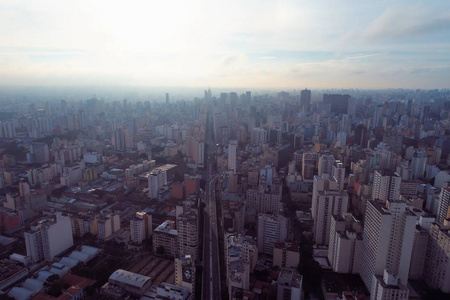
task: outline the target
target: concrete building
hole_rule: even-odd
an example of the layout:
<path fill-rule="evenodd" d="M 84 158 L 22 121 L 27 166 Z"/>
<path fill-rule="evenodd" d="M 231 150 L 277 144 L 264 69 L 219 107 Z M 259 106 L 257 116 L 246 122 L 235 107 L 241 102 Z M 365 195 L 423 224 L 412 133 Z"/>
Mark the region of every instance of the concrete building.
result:
<path fill-rule="evenodd" d="M 179 300 L 193 300 L 194 298 L 192 294 L 190 294 L 188 289 L 184 287 L 181 287 L 164 282 L 162 283 L 156 287 L 156 292 L 146 293 L 145 298 L 145 299 L 152 300 L 164 300 L 168 299 Z M 153 291 L 153 286 L 152 289 Z"/>
<path fill-rule="evenodd" d="M 33 164 L 37 163 L 40 164 L 49 162 L 50 156 L 49 148 L 47 144 L 43 143 L 33 142 L 30 146 L 30 151 L 27 155 L 27 159 L 28 163 Z"/>
<path fill-rule="evenodd" d="M 341 191 L 344 190 L 345 176 L 345 168 L 342 163 L 338 160 L 337 159 L 332 167 L 332 171 L 331 176 L 336 180 L 338 189 L 339 190 Z"/>
<path fill-rule="evenodd" d="M 274 243 L 279 242 L 283 242 L 287 239 L 288 235 L 289 227 L 289 220 L 285 217 L 281 215 L 274 215 L 264 214 L 260 213 L 262 214 L 258 214 L 258 228 L 257 237 L 258 249 L 260 253 L 271 255 L 273 254 Z"/>
<path fill-rule="evenodd" d="M 178 252 L 182 255 L 190 255 L 193 262 L 196 262 L 198 257 L 199 231 L 199 217 L 197 209 L 189 204 L 185 204 L 182 209 L 182 213 L 176 217 L 178 237 L 178 242 L 179 248 Z"/>
<path fill-rule="evenodd" d="M 374 275 L 373 278 L 374 283 L 373 287 L 371 291 L 371 299 L 376 300 L 407 300 L 409 296 L 409 291 L 406 285 L 403 285 L 400 281 L 398 277 L 390 273 L 386 270 L 384 270 L 383 276 L 379 275 Z"/>
<path fill-rule="evenodd" d="M 300 252 L 298 244 L 295 242 L 281 242 L 277 243 L 274 243 L 273 254 L 273 264 L 282 268 L 297 268 L 300 261 Z"/>
<path fill-rule="evenodd" d="M 312 204 L 312 216 L 314 220 L 314 226 L 313 230 L 315 243 L 321 245 L 328 245 L 330 237 L 330 228 L 332 215 L 339 215 L 347 212 L 349 203 L 348 202 L 348 195 L 345 191 L 339 190 L 338 183 L 334 177 L 329 178 L 327 175 L 322 176 L 315 176 L 314 178 Z"/>
<path fill-rule="evenodd" d="M 333 166 L 336 160 L 333 155 L 329 154 L 324 154 L 320 156 L 318 163 L 318 175 L 321 176 L 324 174 L 328 174 L 331 175 Z"/>
<path fill-rule="evenodd" d="M 250 131 L 250 144 L 257 145 L 266 143 L 268 139 L 268 134 L 266 130 L 262 128 L 254 128 L 254 129 Z"/>
<path fill-rule="evenodd" d="M 149 238 L 152 234 L 152 215 L 148 214 L 145 212 L 137 212 L 135 217 L 132 219 L 130 221 L 131 240 L 132 242 L 140 244 L 144 240 Z"/>
<path fill-rule="evenodd" d="M 360 271 L 360 265 L 362 253 L 362 232 L 363 230 L 360 222 L 354 218 L 351 214 L 347 213 L 340 215 L 333 215 L 331 220 L 330 237 L 328 252 L 328 259 L 334 272 L 341 273 L 347 273 L 358 274 Z"/>
<path fill-rule="evenodd" d="M 301 112 L 305 112 L 306 113 L 310 111 L 311 103 L 311 90 L 305 89 L 306 90 L 302 90 L 300 96 L 300 108 Z"/>
<path fill-rule="evenodd" d="M 448 219 L 441 223 L 433 223 L 431 226 L 429 233 L 430 233 L 423 276 L 423 278 L 430 287 L 434 289 L 438 289 L 445 293 L 450 293 L 450 223 Z"/>
<path fill-rule="evenodd" d="M 376 284 L 374 276 L 382 276 L 385 270 L 398 277 L 401 284 L 406 284 L 408 279 L 409 269 L 413 246 L 417 217 L 407 207 L 407 203 L 400 201 L 387 201 L 385 205 L 372 201 L 368 201 L 367 204 L 363 237 L 363 246 L 361 270 L 360 274 L 368 290 L 372 290 Z"/>
<path fill-rule="evenodd" d="M 98 226 L 98 238 L 102 240 L 108 240 L 112 235 L 114 233 L 120 230 L 120 218 L 119 214 L 113 214 L 106 214 L 98 218 L 97 224 Z"/>
<path fill-rule="evenodd" d="M 53 215 L 47 215 L 33 225 L 30 230 L 25 232 L 24 235 L 27 252 L 27 254 L 33 262 L 38 262 L 44 259 L 47 261 L 52 261 L 55 256 L 73 246 L 73 238 L 70 217 L 59 212 L 58 212 Z"/>
<path fill-rule="evenodd" d="M 86 168 L 84 160 L 81 160 L 81 161 L 68 164 L 63 167 L 61 177 L 61 184 L 68 186 L 76 186 L 83 178 L 83 170 Z"/>
<path fill-rule="evenodd" d="M 196 270 L 194 261 L 192 260 L 190 255 L 183 255 L 180 257 L 175 258 L 175 285 L 181 287 L 187 288 L 191 295 L 195 295 L 195 285 L 196 275 L 195 270 Z"/>
<path fill-rule="evenodd" d="M 439 196 L 439 200 L 437 212 L 437 217 L 436 221 L 439 223 L 443 223 L 445 219 L 446 219 L 450 218 L 450 188 L 442 188 Z"/>
<path fill-rule="evenodd" d="M 259 213 L 267 213 L 278 214 L 281 208 L 282 188 L 280 185 L 261 185 L 256 189 L 248 189 L 247 192 L 246 204 L 246 208 L 251 208 L 255 209 Z"/>
<path fill-rule="evenodd" d="M 377 170 L 374 172 L 374 176 L 372 192 L 372 200 L 378 200 L 384 203 L 388 200 L 400 200 L 400 194 L 402 182 L 401 176 L 391 170 L 387 169 L 382 170 Z"/>
<path fill-rule="evenodd" d="M 295 268 L 282 268 L 279 274 L 277 282 L 277 299 L 295 300 L 299 300 L 303 299 L 302 290 L 302 277 Z"/>
<path fill-rule="evenodd" d="M 164 170 L 156 169 L 154 170 L 148 174 L 148 192 L 149 198 L 154 199 L 158 199 L 158 197 L 159 191 L 162 186 L 167 184 L 167 174 Z"/>
<path fill-rule="evenodd" d="M 175 227 L 175 222 L 170 220 L 166 220 L 154 230 L 153 235 L 153 249 L 154 253 L 159 253 L 160 249 L 164 249 L 164 255 L 170 257 L 179 257 L 178 233 Z"/>
<path fill-rule="evenodd" d="M 119 269 L 112 273 L 107 282 L 102 288 L 102 292 L 110 296 L 114 297 L 119 296 L 124 298 L 125 294 L 128 293 L 134 296 L 142 296 L 151 286 L 152 281 L 150 277 L 131 272 L 125 270 Z"/>
<path fill-rule="evenodd" d="M 228 171 L 233 171 L 231 172 L 236 173 L 237 169 L 237 155 L 238 141 L 236 140 L 230 140 L 228 147 Z"/>
<path fill-rule="evenodd" d="M 317 162 L 319 158 L 319 157 L 318 153 L 314 152 L 305 152 L 307 153 L 303 153 L 302 160 L 302 176 L 304 180 L 313 180 L 315 172 Z"/>
<path fill-rule="evenodd" d="M 418 179 L 424 176 L 425 171 L 427 163 L 427 155 L 425 149 L 416 149 L 411 160 L 411 162 L 413 173 L 413 179 Z"/>
<path fill-rule="evenodd" d="M 409 279 L 417 280 L 422 278 L 426 260 L 427 256 L 427 251 L 429 240 L 429 233 L 426 229 L 419 225 L 417 225 L 415 230 L 413 247 L 409 272 Z"/>
<path fill-rule="evenodd" d="M 226 271 L 226 280 L 230 299 L 236 289 L 248 289 L 250 284 L 250 274 L 256 265 L 258 258 L 258 249 L 254 241 L 240 234 L 226 233 L 224 239 L 225 243 L 224 248 L 224 252 Z"/>

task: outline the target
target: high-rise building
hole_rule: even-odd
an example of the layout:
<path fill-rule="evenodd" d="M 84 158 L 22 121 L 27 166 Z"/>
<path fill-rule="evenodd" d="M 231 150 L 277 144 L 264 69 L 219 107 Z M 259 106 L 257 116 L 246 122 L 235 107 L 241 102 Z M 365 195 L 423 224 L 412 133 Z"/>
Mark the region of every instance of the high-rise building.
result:
<path fill-rule="evenodd" d="M 413 178 L 416 179 L 423 177 L 424 175 L 427 163 L 427 154 L 425 150 L 426 149 L 416 149 L 414 153 L 411 161 L 412 163 L 413 174 Z"/>
<path fill-rule="evenodd" d="M 40 221 L 31 226 L 31 230 L 25 232 L 24 234 L 27 254 L 34 263 L 44 259 L 47 261 L 52 261 L 55 256 L 63 252 L 72 246 L 73 246 L 73 239 L 71 222 L 70 217 L 59 212 L 55 213 L 57 214 L 44 216 Z"/>
<path fill-rule="evenodd" d="M 162 186 L 167 184 L 167 175 L 165 171 L 160 169 L 156 169 L 152 171 L 151 171 L 148 176 L 148 192 L 149 198 L 154 199 L 158 199 L 159 191 L 159 190 Z"/>
<path fill-rule="evenodd" d="M 185 204 L 182 209 L 182 213 L 176 217 L 179 251 L 180 255 L 190 255 L 193 262 L 197 262 L 198 253 L 199 233 L 199 217 L 197 208 L 189 204 Z"/>
<path fill-rule="evenodd" d="M 190 255 L 183 255 L 175 258 L 175 285 L 178 286 L 183 287 L 188 289 L 190 294 L 194 296 L 195 294 L 195 285 L 196 279 L 195 266 L 195 262 L 192 260 Z"/>
<path fill-rule="evenodd" d="M 345 168 L 342 163 L 338 160 L 337 159 L 332 167 L 332 171 L 331 174 L 337 182 L 338 190 L 342 191 L 343 189 L 344 191 L 345 175 Z"/>
<path fill-rule="evenodd" d="M 255 209 L 257 213 L 269 213 L 278 214 L 280 210 L 281 206 L 282 190 L 282 186 L 273 184 L 274 185 L 261 185 L 257 188 L 253 189 L 247 189 L 246 208 L 251 208 Z"/>
<path fill-rule="evenodd" d="M 318 153 L 312 152 L 305 152 L 307 153 L 303 153 L 302 160 L 302 176 L 304 180 L 313 180 L 318 159 L 319 158 Z"/>
<path fill-rule="evenodd" d="M 41 143 L 35 142 L 30 145 L 30 151 L 27 155 L 27 159 L 30 164 L 38 163 L 40 164 L 49 162 L 50 156 L 49 148 L 47 144 L 45 143 Z"/>
<path fill-rule="evenodd" d="M 314 221 L 314 225 L 313 230 L 315 243 L 321 245 L 328 245 L 330 238 L 330 230 L 332 215 L 339 215 L 347 212 L 349 203 L 348 202 L 348 194 L 344 191 L 339 189 L 338 183 L 335 178 L 324 175 L 325 176 L 314 176 L 312 204 L 312 217 Z"/>
<path fill-rule="evenodd" d="M 0 137 L 7 139 L 16 137 L 16 129 L 14 123 L 14 121 L 3 121 L 5 122 L 0 122 Z"/>
<path fill-rule="evenodd" d="M 144 240 L 148 238 L 152 235 L 152 215 L 148 214 L 145 212 L 137 212 L 135 217 L 130 220 L 131 241 L 135 242 L 140 244 Z"/>
<path fill-rule="evenodd" d="M 323 103 L 332 105 L 331 106 L 331 112 L 337 114 L 335 115 L 343 114 L 347 114 L 348 112 L 348 107 L 350 96 L 351 95 L 330 94 L 324 94 L 323 97 Z"/>
<path fill-rule="evenodd" d="M 333 155 L 329 154 L 324 154 L 319 157 L 318 166 L 318 175 L 321 176 L 324 174 L 328 174 L 331 175 L 333 166 L 336 160 Z"/>
<path fill-rule="evenodd" d="M 308 112 L 310 111 L 311 103 L 311 90 L 306 89 L 301 91 L 300 100 L 300 107 L 302 112 Z"/>
<path fill-rule="evenodd" d="M 443 188 L 442 187 L 441 192 L 439 195 L 439 200 L 437 212 L 437 217 L 436 221 L 439 223 L 443 223 L 446 219 L 450 218 L 450 188 Z"/>
<path fill-rule="evenodd" d="M 262 144 L 267 142 L 268 138 L 268 134 L 266 130 L 262 128 L 256 127 L 257 128 L 252 128 L 254 129 L 250 131 L 250 143 L 256 145 Z"/>
<path fill-rule="evenodd" d="M 328 252 L 328 258 L 334 272 L 341 273 L 349 273 L 358 274 L 360 271 L 360 266 L 362 251 L 362 228 L 361 223 L 348 213 L 340 215 L 333 215 L 331 220 L 330 237 Z"/>
<path fill-rule="evenodd" d="M 236 173 L 237 169 L 237 152 L 238 144 L 237 140 L 232 140 L 229 142 L 228 153 L 228 170 L 234 172 L 232 173 Z"/>
<path fill-rule="evenodd" d="M 423 278 L 430 287 L 434 289 L 438 289 L 445 293 L 450 293 L 450 223 L 448 219 L 440 223 L 434 223 L 431 225 L 428 246 L 424 268 Z"/>
<path fill-rule="evenodd" d="M 385 270 L 394 275 L 400 280 L 400 284 L 405 285 L 407 284 L 409 269 L 413 246 L 417 217 L 407 207 L 407 203 L 400 201 L 387 201 L 386 205 L 373 201 L 368 201 L 366 211 L 363 238 L 363 250 L 361 264 L 361 276 L 368 290 L 372 290 L 377 284 L 374 276 L 382 276 Z"/>
<path fill-rule="evenodd" d="M 124 151 L 126 148 L 125 137 L 124 130 L 121 128 L 119 128 L 114 131 L 114 135 L 112 139 L 112 143 L 114 147 L 114 150 L 119 151 Z"/>
<path fill-rule="evenodd" d="M 153 249 L 154 253 L 164 254 L 165 256 L 174 257 L 178 257 L 179 255 L 178 237 L 178 233 L 175 227 L 175 222 L 170 220 L 166 220 L 154 230 L 153 235 Z"/>
<path fill-rule="evenodd" d="M 374 177 L 372 191 L 372 200 L 377 200 L 382 202 L 386 202 L 388 200 L 400 200 L 400 193 L 402 182 L 400 175 L 388 169 L 384 169 L 382 170 L 376 170 L 374 173 Z"/>
<path fill-rule="evenodd" d="M 224 254 L 226 270 L 226 281 L 230 297 L 230 299 L 236 289 L 248 289 L 250 285 L 250 274 L 256 265 L 258 258 L 258 249 L 255 242 L 251 239 L 239 234 L 231 233 L 226 233 L 224 239 Z"/>
<path fill-rule="evenodd" d="M 289 219 L 281 215 L 272 215 L 262 213 L 258 215 L 258 230 L 257 235 L 258 249 L 260 253 L 271 255 L 273 254 L 274 243 L 279 242 L 283 242 L 287 239 L 288 235 L 289 225 Z"/>

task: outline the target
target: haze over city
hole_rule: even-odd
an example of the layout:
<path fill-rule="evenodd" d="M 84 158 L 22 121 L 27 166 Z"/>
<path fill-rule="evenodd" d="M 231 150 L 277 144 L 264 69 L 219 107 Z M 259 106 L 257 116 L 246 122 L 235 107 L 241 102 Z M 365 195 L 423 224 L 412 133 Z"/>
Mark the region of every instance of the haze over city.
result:
<path fill-rule="evenodd" d="M 450 300 L 450 1 L 281 0 L 177 1 L 24 1 L 0 0 L 0 300 L 339 300 Z"/>
<path fill-rule="evenodd" d="M 132 1 L 122 2 L 100 1 L 89 2 L 71 1 L 13 1 L 5 0 L 0 2 L 0 84 L 20 86 L 108 86 L 185 87 L 298 88 L 298 84 L 314 88 L 447 88 L 450 75 L 450 16 L 448 12 L 448 1 L 171 1 Z"/>

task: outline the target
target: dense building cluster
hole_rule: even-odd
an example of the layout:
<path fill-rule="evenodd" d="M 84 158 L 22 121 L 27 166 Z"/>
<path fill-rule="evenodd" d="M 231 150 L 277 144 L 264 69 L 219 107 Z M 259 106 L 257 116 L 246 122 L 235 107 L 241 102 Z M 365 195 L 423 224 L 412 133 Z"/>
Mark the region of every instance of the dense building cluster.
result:
<path fill-rule="evenodd" d="M 2 292 L 16 299 L 95 299 L 210 299 L 214 295 L 229 299 L 302 299 L 319 295 L 325 299 L 407 299 L 411 297 L 440 297 L 450 292 L 450 93 L 444 90 L 330 91 L 307 90 L 264 94 L 251 92 L 214 94 L 209 88 L 200 99 L 172 101 L 167 93 L 163 101 L 148 101 L 139 95 L 119 102 L 101 98 L 62 100 L 15 98 L 2 99 L 0 130 L 0 285 Z"/>

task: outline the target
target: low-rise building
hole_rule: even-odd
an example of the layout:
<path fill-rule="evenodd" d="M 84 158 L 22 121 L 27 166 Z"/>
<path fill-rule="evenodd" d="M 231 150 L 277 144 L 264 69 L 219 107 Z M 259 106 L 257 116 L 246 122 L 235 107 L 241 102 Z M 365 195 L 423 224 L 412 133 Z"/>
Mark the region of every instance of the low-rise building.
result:
<path fill-rule="evenodd" d="M 118 297 L 122 297 L 128 293 L 134 296 L 141 296 L 151 287 L 152 281 L 150 277 L 131 272 L 124 270 L 120 269 L 112 273 L 107 282 L 102 288 L 103 293 L 110 296 L 114 298 Z"/>
<path fill-rule="evenodd" d="M 277 299 L 296 300 L 302 300 L 302 277 L 295 269 L 287 268 L 282 268 L 279 274 L 277 282 Z"/>
<path fill-rule="evenodd" d="M 297 268 L 299 264 L 300 258 L 299 245 L 295 242 L 280 242 L 274 243 L 273 256 L 273 264 L 282 268 Z"/>

